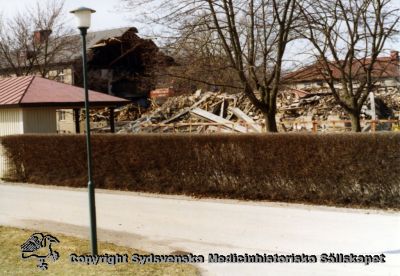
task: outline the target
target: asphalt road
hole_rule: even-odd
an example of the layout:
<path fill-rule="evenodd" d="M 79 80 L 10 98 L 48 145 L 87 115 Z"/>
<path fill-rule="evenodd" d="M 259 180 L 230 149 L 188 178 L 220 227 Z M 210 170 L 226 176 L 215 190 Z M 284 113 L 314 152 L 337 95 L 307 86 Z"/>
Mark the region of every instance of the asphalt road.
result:
<path fill-rule="evenodd" d="M 198 200 L 185 197 L 171 196 L 156 196 L 127 192 L 114 192 L 99 190 L 96 193 L 99 239 L 156 253 L 167 254 L 177 250 L 206 255 L 206 262 L 209 253 L 265 254 L 313 254 L 318 256 L 323 253 L 386 254 L 386 264 L 328 264 L 319 262 L 314 264 L 212 264 L 206 263 L 199 266 L 204 275 L 382 275 L 400 275 L 400 212 L 392 212 L 335 208 L 288 204 L 243 202 L 226 200 Z M 88 237 L 88 206 L 86 190 L 1 183 L 0 188 L 0 224 L 4 225 L 29 227 L 48 232 L 63 233 Z"/>

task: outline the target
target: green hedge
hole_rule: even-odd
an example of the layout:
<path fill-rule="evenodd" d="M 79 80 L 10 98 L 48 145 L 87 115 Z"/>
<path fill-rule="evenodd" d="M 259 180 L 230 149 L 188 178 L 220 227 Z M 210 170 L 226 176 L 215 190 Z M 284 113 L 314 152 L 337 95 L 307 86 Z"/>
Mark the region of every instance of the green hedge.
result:
<path fill-rule="evenodd" d="M 94 181 L 98 188 L 187 195 L 242 199 L 299 202 L 336 205 L 393 208 L 400 208 L 400 135 L 392 133 L 384 134 L 341 134 L 319 135 L 288 134 L 258 135 L 202 135 L 196 136 L 180 135 L 93 135 Z M 86 187 L 87 176 L 85 137 L 68 135 L 24 135 L 3 137 L 2 142 L 8 156 L 15 166 L 18 176 L 17 181 L 76 187 Z"/>

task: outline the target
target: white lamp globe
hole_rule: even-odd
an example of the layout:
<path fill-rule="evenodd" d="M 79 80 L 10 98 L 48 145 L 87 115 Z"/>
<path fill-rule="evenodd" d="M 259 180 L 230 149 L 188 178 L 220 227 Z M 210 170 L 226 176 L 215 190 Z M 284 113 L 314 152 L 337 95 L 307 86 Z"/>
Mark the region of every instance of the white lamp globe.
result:
<path fill-rule="evenodd" d="M 71 13 L 75 15 L 77 20 L 77 24 L 78 28 L 86 28 L 86 29 L 90 28 L 91 22 L 91 14 L 97 11 L 94 10 L 86 7 L 80 7 L 80 8 L 73 10 L 69 13 Z"/>

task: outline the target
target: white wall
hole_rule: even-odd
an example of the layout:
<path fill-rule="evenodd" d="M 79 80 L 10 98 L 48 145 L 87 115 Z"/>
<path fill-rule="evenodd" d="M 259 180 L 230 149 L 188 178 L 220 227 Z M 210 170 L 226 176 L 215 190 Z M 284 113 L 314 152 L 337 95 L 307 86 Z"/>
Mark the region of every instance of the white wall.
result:
<path fill-rule="evenodd" d="M 22 119 L 23 117 L 23 113 L 22 109 L 18 108 L 6 108 L 4 109 L 0 109 L 0 136 L 10 135 L 17 134 L 23 134 L 23 123 Z M 4 150 L 1 144 L 0 146 L 0 178 L 5 177 L 5 173 L 9 170 L 10 165 L 6 157 L 5 159 Z"/>
<path fill-rule="evenodd" d="M 56 108 L 23 108 L 23 134 L 34 133 L 57 133 Z"/>
<path fill-rule="evenodd" d="M 71 109 L 60 109 L 62 110 L 57 110 L 57 129 L 58 133 L 63 133 L 74 134 L 76 133 L 74 115 L 74 111 Z M 64 113 L 64 117 L 63 119 L 60 113 L 62 112 Z"/>
<path fill-rule="evenodd" d="M 22 134 L 23 132 L 23 121 L 22 123 L 23 114 L 22 109 L 18 108 L 3 108 L 5 109 L 0 109 L 0 136 L 10 135 L 17 134 Z"/>

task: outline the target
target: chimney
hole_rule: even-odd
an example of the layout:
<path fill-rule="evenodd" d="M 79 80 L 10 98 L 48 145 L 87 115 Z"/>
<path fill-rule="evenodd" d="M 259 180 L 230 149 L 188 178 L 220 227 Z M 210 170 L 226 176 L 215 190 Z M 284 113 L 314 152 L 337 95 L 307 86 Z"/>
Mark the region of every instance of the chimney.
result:
<path fill-rule="evenodd" d="M 49 37 L 52 32 L 52 30 L 36 30 L 38 31 L 34 31 L 34 36 L 33 40 L 35 44 L 41 44 L 45 42 L 49 39 Z"/>
<path fill-rule="evenodd" d="M 391 60 L 392 61 L 398 61 L 400 60 L 399 55 L 399 51 L 392 50 L 390 54 Z"/>

